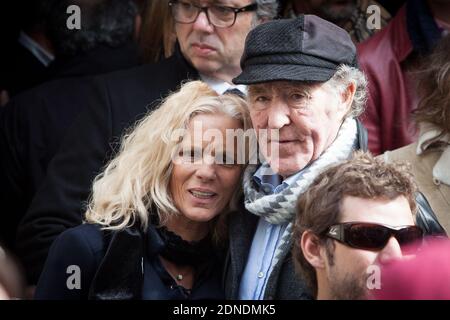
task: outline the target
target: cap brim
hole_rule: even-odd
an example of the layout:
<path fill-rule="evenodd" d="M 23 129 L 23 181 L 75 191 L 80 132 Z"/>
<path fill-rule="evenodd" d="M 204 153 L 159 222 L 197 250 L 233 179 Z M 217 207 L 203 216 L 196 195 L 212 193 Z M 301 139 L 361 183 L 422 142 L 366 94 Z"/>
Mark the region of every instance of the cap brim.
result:
<path fill-rule="evenodd" d="M 335 74 L 336 69 L 311 66 L 282 64 L 260 64 L 256 65 L 247 65 L 242 73 L 237 77 L 233 79 L 233 84 L 239 84 L 248 85 L 276 81 L 313 81 L 324 82 L 329 80 Z"/>

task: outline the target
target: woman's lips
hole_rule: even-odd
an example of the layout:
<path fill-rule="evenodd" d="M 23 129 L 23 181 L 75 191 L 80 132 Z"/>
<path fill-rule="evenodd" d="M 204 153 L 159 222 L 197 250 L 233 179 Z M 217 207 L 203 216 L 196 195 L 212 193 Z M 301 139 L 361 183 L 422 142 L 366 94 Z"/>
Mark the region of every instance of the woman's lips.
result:
<path fill-rule="evenodd" d="M 188 190 L 189 194 L 193 197 L 190 197 L 196 202 L 205 203 L 209 203 L 215 201 L 215 199 L 218 195 L 218 194 L 208 189 L 200 189 L 196 188 L 194 189 L 190 189 Z"/>
<path fill-rule="evenodd" d="M 203 199 L 207 199 L 211 198 L 216 195 L 216 193 L 210 192 L 205 192 L 190 190 L 190 193 L 196 197 L 199 198 Z"/>

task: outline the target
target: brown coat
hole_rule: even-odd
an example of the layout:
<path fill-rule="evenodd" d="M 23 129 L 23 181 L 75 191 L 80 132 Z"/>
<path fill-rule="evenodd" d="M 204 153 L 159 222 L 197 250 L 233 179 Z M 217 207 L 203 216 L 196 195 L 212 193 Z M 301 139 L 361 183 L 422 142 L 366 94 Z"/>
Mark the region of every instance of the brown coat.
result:
<path fill-rule="evenodd" d="M 433 179 L 432 171 L 434 166 L 441 156 L 441 151 L 428 151 L 419 156 L 416 153 L 417 143 L 414 143 L 394 151 L 384 153 L 384 159 L 388 162 L 396 160 L 405 160 L 411 163 L 412 167 L 412 171 L 418 184 L 420 191 L 425 195 L 442 226 L 443 226 L 447 233 L 450 233 L 450 186 Z"/>

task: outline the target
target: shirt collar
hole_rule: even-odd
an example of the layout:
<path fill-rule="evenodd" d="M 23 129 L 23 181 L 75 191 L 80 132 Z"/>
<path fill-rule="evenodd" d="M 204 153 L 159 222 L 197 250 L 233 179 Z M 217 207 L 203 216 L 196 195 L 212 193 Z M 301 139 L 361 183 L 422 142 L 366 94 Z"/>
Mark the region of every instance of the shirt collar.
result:
<path fill-rule="evenodd" d="M 237 89 L 246 95 L 247 95 L 247 87 L 244 85 L 233 85 L 221 80 L 216 79 L 200 74 L 200 77 L 202 81 L 206 83 L 215 91 L 219 94 L 221 95 L 226 91 L 230 89 Z"/>
<path fill-rule="evenodd" d="M 302 177 L 303 170 L 300 171 L 290 176 L 283 180 L 282 176 L 275 173 L 271 168 L 269 164 L 265 162 L 257 169 L 253 176 L 253 179 L 258 186 L 264 193 L 268 194 L 277 193 L 292 185 L 296 181 Z"/>

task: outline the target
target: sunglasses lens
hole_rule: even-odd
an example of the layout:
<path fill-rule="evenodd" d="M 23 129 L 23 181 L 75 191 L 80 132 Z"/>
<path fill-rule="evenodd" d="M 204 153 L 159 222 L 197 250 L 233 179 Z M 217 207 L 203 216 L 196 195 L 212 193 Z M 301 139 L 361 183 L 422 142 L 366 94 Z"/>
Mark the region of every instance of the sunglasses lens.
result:
<path fill-rule="evenodd" d="M 347 239 L 349 244 L 357 248 L 366 249 L 371 249 L 373 250 L 378 249 L 382 249 L 386 244 L 390 236 L 390 233 L 388 229 L 382 226 L 376 225 L 356 224 L 351 226 L 347 233 Z"/>
<path fill-rule="evenodd" d="M 423 238 L 423 230 L 418 227 L 413 226 L 413 227 L 404 228 L 398 231 L 396 237 L 401 247 L 404 254 L 411 254 L 416 252 L 419 247 L 420 249 L 421 242 L 420 242 Z"/>

